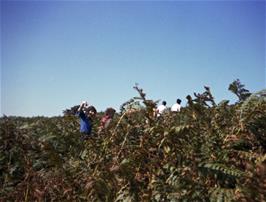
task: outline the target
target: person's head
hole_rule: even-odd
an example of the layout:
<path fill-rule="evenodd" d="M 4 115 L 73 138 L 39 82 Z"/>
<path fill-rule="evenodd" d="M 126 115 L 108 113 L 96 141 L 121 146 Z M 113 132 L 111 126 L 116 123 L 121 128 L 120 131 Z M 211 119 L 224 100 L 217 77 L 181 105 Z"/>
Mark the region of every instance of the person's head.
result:
<path fill-rule="evenodd" d="M 166 104 L 167 104 L 165 100 L 164 102 L 163 100 L 162 105 L 166 106 Z"/>
<path fill-rule="evenodd" d="M 114 115 L 116 111 L 116 110 L 110 107 L 111 108 L 107 108 L 105 112 L 105 115 L 107 115 L 112 118 Z"/>
<path fill-rule="evenodd" d="M 177 98 L 176 103 L 181 104 L 181 100 L 179 98 L 178 100 Z"/>
<path fill-rule="evenodd" d="M 85 107 L 85 111 L 84 109 L 86 115 L 90 117 L 94 117 L 96 115 L 97 111 L 95 107 L 94 106 L 90 106 L 86 108 Z"/>

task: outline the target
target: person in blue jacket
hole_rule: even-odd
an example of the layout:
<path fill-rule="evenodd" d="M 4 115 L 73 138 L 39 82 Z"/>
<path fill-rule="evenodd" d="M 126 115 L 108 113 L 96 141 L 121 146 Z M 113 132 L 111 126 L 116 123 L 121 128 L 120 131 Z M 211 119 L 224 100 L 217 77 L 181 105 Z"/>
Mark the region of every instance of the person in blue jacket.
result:
<path fill-rule="evenodd" d="M 82 140 L 86 139 L 91 136 L 92 130 L 92 120 L 95 115 L 96 115 L 97 111 L 95 107 L 94 106 L 90 106 L 86 103 L 88 102 L 83 101 L 80 105 L 77 111 L 77 115 L 80 119 L 80 131 L 82 134 Z"/>

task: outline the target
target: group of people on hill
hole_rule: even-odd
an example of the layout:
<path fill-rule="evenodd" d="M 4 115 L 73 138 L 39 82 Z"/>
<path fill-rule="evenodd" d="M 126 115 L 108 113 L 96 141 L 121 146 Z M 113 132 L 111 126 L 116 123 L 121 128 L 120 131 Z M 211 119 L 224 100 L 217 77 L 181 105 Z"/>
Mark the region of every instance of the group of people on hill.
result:
<path fill-rule="evenodd" d="M 162 104 L 157 107 L 156 111 L 157 117 L 161 116 L 167 109 L 167 105 L 166 107 L 167 102 L 166 101 L 162 101 Z M 179 112 L 181 109 L 181 100 L 179 99 L 177 99 L 175 104 L 172 105 L 170 109 L 171 112 Z"/>
<path fill-rule="evenodd" d="M 92 132 L 92 120 L 95 116 L 97 113 L 96 107 L 88 105 L 87 101 L 82 101 L 78 109 L 76 114 L 80 119 L 80 131 L 82 135 L 81 138 L 83 140 L 87 139 L 91 136 Z M 101 119 L 99 128 L 98 128 L 100 132 L 107 128 L 112 120 L 116 110 L 110 107 L 111 108 L 107 108 L 102 118 Z M 159 117 L 167 110 L 166 101 L 163 101 L 162 104 L 157 107 L 156 112 L 156 116 Z M 175 104 L 173 104 L 170 110 L 173 112 L 179 112 L 181 108 L 181 100 L 177 99 Z"/>
<path fill-rule="evenodd" d="M 76 114 L 80 119 L 80 131 L 82 135 L 81 138 L 83 140 L 87 139 L 91 136 L 92 132 L 92 120 L 95 116 L 97 113 L 97 111 L 95 107 L 93 106 L 89 106 L 87 102 L 85 101 L 83 101 L 80 105 L 78 109 Z M 116 111 L 115 109 L 111 108 L 107 108 L 105 112 L 103 117 L 102 117 L 100 122 L 99 131 L 101 131 L 108 127 Z"/>

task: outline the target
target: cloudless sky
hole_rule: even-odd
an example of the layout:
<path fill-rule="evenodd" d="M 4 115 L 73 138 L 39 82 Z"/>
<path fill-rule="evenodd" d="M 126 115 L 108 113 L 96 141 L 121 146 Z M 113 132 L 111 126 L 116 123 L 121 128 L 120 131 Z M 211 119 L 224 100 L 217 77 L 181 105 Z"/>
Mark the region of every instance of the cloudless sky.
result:
<path fill-rule="evenodd" d="M 168 107 L 172 105 L 177 98 L 181 98 L 183 107 L 186 103 L 186 95 L 191 95 L 195 92 L 200 93 L 204 91 L 203 85 L 209 85 L 217 103 L 226 98 L 232 102 L 237 99 L 228 89 L 229 84 L 238 78 L 252 93 L 266 88 L 265 79 L 266 75 L 265 62 L 265 1 L 89 1 L 1 1 L 1 114 L 23 116 L 35 116 L 42 115 L 47 116 L 62 115 L 63 110 L 78 104 L 84 99 L 101 111 L 111 106 L 118 110 L 121 104 L 138 94 L 132 87 L 137 83 L 147 94 L 148 98 L 156 100 L 166 100 Z"/>

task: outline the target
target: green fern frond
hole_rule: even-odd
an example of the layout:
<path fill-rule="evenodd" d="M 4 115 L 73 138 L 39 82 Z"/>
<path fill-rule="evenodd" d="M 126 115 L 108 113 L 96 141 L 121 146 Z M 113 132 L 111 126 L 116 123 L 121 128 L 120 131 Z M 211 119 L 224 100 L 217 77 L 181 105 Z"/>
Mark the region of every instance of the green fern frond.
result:
<path fill-rule="evenodd" d="M 237 169 L 228 167 L 223 164 L 217 163 L 202 163 L 204 164 L 200 164 L 199 167 L 202 168 L 206 169 L 210 172 L 217 172 L 224 175 L 229 176 L 236 177 L 240 177 L 244 175 L 244 172 L 241 171 Z"/>
<path fill-rule="evenodd" d="M 213 202 L 229 202 L 234 201 L 234 190 L 236 189 L 230 189 L 218 187 L 216 187 L 214 188 L 209 191 L 210 195 L 210 201 Z"/>
<path fill-rule="evenodd" d="M 170 173 L 171 173 L 169 177 L 167 178 L 166 183 L 176 188 L 177 188 L 179 183 L 178 178 L 179 180 L 179 174 L 177 168 L 176 168 L 173 166 L 172 165 L 169 169 Z"/>
<path fill-rule="evenodd" d="M 256 164 L 260 164 L 266 161 L 266 154 L 265 154 L 263 155 L 262 155 L 258 157 L 257 158 L 255 161 Z"/>
<path fill-rule="evenodd" d="M 176 133 L 180 133 L 185 131 L 186 130 L 191 128 L 191 126 L 189 125 L 182 125 L 180 126 L 176 126 L 171 128 L 170 131 Z"/>
<path fill-rule="evenodd" d="M 258 154 L 257 153 L 253 153 L 249 151 L 243 151 L 237 150 L 233 150 L 234 153 L 242 159 L 250 161 L 253 161 L 257 159 L 258 158 Z"/>
<path fill-rule="evenodd" d="M 266 98 L 266 89 L 264 89 L 258 92 L 253 94 L 245 100 L 241 106 L 240 111 L 240 120 L 243 122 L 247 118 L 248 114 L 253 113 L 257 105 L 257 108 L 258 106 L 260 110 L 265 110 Z"/>
<path fill-rule="evenodd" d="M 115 202 L 128 201 L 128 202 L 133 201 L 131 198 L 129 190 L 129 184 L 127 184 L 121 188 L 118 192 L 116 197 Z"/>
<path fill-rule="evenodd" d="M 244 139 L 240 139 L 236 141 L 231 144 L 231 148 L 235 149 L 236 150 L 248 151 L 252 149 L 252 145 L 251 142 L 247 141 L 249 140 Z"/>
<path fill-rule="evenodd" d="M 266 101 L 266 89 L 264 89 L 262 90 L 257 92 L 250 95 L 245 101 L 242 106 L 248 104 L 250 101 L 255 100 Z"/>

